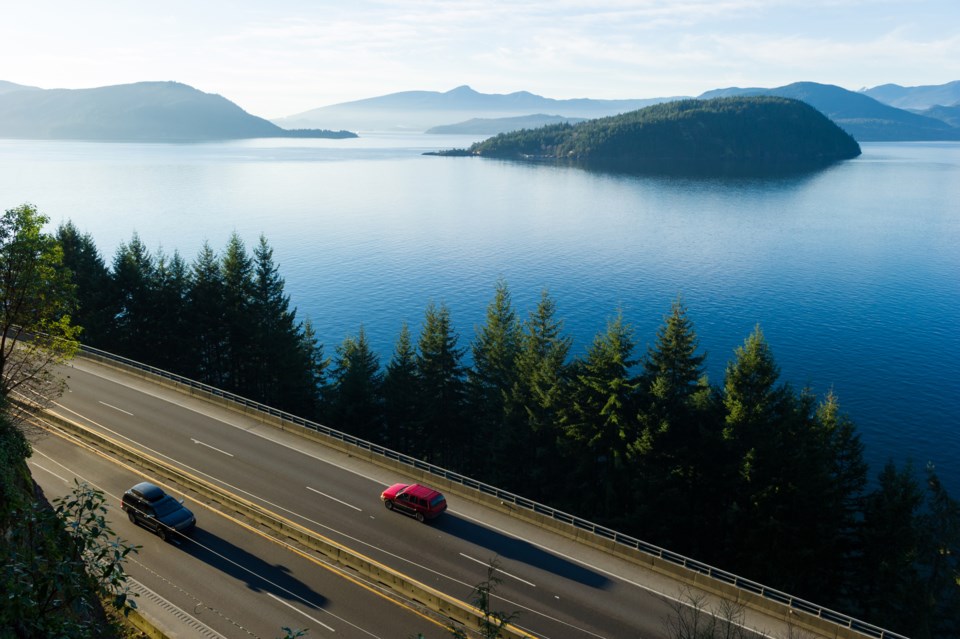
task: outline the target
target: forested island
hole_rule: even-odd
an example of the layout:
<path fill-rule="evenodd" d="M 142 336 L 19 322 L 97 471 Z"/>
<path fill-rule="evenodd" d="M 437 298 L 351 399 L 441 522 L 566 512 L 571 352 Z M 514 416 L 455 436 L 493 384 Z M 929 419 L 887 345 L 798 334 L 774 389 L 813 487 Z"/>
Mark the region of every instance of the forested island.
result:
<path fill-rule="evenodd" d="M 508 159 L 570 162 L 586 166 L 628 171 L 681 171 L 766 170 L 814 168 L 858 156 L 861 151 L 856 141 L 822 113 L 800 101 L 768 96 L 675 101 L 659 104 L 628 113 L 574 124 L 560 124 L 502 134 L 474 144 L 467 149 L 440 151 L 437 155 L 464 155 Z"/>
<path fill-rule="evenodd" d="M 600 329 L 583 355 L 574 356 L 572 339 L 564 333 L 558 302 L 545 290 L 533 309 L 515 309 L 507 283 L 496 282 L 484 322 L 464 346 L 445 305 L 429 305 L 417 332 L 400 325 L 394 350 L 385 361 L 371 348 L 362 326 L 329 349 L 318 341 L 311 323 L 299 320 L 264 236 L 250 252 L 237 234 L 219 252 L 206 244 L 190 263 L 177 253 L 151 252 L 136 234 L 106 263 L 92 238 L 67 222 L 51 233 L 29 233 L 26 240 L 45 242 L 44 287 L 34 282 L 34 299 L 57 304 L 58 324 L 46 324 L 69 340 L 78 326 L 84 343 L 201 381 L 450 469 L 916 639 L 957 636 L 960 631 L 960 508 L 941 483 L 938 468 L 889 463 L 881 469 L 868 469 L 858 430 L 832 391 L 820 396 L 782 380 L 771 346 L 759 326 L 735 350 L 720 380 L 709 380 L 693 322 L 682 299 L 666 302 L 662 324 L 654 336 L 638 336 L 620 313 Z M 30 449 L 15 427 L 0 423 L 0 468 L 12 468 Z M 5 228 L 39 229 L 47 220 L 28 204 L 5 212 Z M 13 232 L 0 235 L 0 273 L 7 282 L 21 265 Z M 19 522 L 0 502 L 0 534 Z"/>

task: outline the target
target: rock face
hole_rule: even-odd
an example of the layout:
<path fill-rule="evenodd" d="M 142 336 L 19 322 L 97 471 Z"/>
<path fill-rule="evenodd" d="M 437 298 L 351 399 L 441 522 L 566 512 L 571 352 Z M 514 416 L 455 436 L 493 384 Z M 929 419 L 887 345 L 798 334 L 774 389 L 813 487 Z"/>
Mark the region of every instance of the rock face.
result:
<path fill-rule="evenodd" d="M 222 96 L 205 93 L 186 85 L 174 82 L 143 82 L 132 84 L 73 90 L 63 89 L 45 90 L 8 84 L 0 87 L 0 138 L 156 141 L 194 141 L 267 137 L 345 137 L 354 135 L 345 132 L 313 131 L 287 131 L 264 119 L 250 114 Z"/>
<path fill-rule="evenodd" d="M 858 142 L 818 110 L 800 101 L 776 97 L 760 96 L 677 101 L 657 105 L 622 115 L 592 120 L 575 125 L 558 125 L 500 135 L 476 144 L 466 151 L 471 155 L 513 159 L 567 161 L 586 165 L 627 171 L 666 170 L 708 171 L 735 168 L 750 170 L 812 168 L 855 157 L 861 153 Z"/>

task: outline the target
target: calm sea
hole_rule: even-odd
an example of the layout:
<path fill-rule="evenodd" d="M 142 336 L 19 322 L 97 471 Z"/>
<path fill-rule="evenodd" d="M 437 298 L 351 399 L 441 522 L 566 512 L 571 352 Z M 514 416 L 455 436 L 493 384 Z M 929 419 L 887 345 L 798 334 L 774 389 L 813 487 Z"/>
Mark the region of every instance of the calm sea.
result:
<path fill-rule="evenodd" d="M 864 144 L 862 157 L 805 176 L 771 179 L 688 179 L 615 175 L 568 168 L 477 159 L 422 156 L 423 151 L 467 146 L 474 139 L 418 135 L 370 135 L 354 140 L 264 140 L 185 145 L 0 140 L 0 206 L 6 209 L 31 201 L 57 224 L 68 219 L 93 236 L 106 260 L 136 232 L 152 250 L 178 251 L 190 262 L 206 240 L 218 252 L 236 231 L 252 251 L 261 233 L 267 237 L 299 316 L 311 318 L 328 353 L 362 325 L 385 364 L 404 321 L 416 334 L 429 301 L 448 305 L 462 346 L 468 345 L 500 278 L 506 279 L 520 315 L 530 313 L 544 288 L 551 293 L 579 354 L 619 310 L 634 327 L 639 354 L 655 339 L 655 331 L 679 294 L 686 303 L 706 353 L 711 380 L 719 384 L 734 350 L 759 323 L 788 382 L 821 395 L 832 389 L 862 432 L 874 475 L 886 458 L 935 464 L 956 498 L 960 495 L 960 146 L 955 143 Z"/>

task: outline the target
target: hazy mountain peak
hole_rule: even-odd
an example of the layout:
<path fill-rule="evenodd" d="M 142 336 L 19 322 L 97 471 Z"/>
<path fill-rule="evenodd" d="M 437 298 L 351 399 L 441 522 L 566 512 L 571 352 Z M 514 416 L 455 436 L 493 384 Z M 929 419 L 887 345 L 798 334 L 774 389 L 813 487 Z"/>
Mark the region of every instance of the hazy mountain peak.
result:
<path fill-rule="evenodd" d="M 905 109 L 923 110 L 936 106 L 948 106 L 960 104 L 960 80 L 940 85 L 929 85 L 908 87 L 890 83 L 881 85 L 868 89 L 862 89 L 861 92 L 879 101 L 892 106 Z"/>
<path fill-rule="evenodd" d="M 136 83 L 81 89 L 25 89 L 3 90 L 9 85 L 0 85 L 0 138 L 185 141 L 269 137 L 328 137 L 327 132 L 292 132 L 283 130 L 272 123 L 248 113 L 231 101 L 219 95 L 205 93 L 188 85 L 173 81 L 145 81 Z"/>
<path fill-rule="evenodd" d="M 14 91 L 27 90 L 40 90 L 38 87 L 22 85 L 7 81 L 0 80 L 0 94 Z"/>
<path fill-rule="evenodd" d="M 421 132 L 435 127 L 456 124 L 475 119 L 514 118 L 549 112 L 567 118 L 596 118 L 634 110 L 675 98 L 630 99 L 616 100 L 573 99 L 561 100 L 543 97 L 526 91 L 519 91 L 507 94 L 489 94 L 476 91 L 466 84 L 445 92 L 425 91 L 407 91 L 327 106 L 273 120 L 278 125 L 289 128 L 303 127 L 344 128 L 352 130 L 382 131 L 399 130 Z"/>
<path fill-rule="evenodd" d="M 732 88 L 706 92 L 699 97 L 705 99 L 717 97 L 771 95 L 801 100 L 815 107 L 861 141 L 932 140 L 960 140 L 960 131 L 945 121 L 916 114 L 884 103 L 864 93 L 850 91 L 838 86 L 807 81 L 803 81 L 769 89 L 742 89 Z"/>

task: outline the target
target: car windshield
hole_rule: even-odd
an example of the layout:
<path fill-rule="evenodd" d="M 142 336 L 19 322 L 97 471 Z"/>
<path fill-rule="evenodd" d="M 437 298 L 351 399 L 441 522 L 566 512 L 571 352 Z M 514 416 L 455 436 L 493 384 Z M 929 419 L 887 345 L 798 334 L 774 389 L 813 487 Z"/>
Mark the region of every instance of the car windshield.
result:
<path fill-rule="evenodd" d="M 431 500 L 431 506 L 433 507 L 437 507 L 445 501 L 444 497 L 442 495 L 438 495 Z"/>
<path fill-rule="evenodd" d="M 157 502 L 153 503 L 152 506 L 157 517 L 163 517 L 172 513 L 181 508 L 181 504 L 176 500 L 167 494 L 166 496 Z"/>

